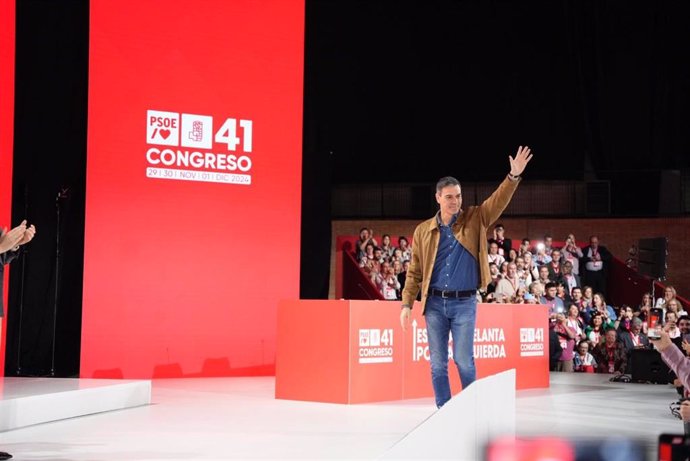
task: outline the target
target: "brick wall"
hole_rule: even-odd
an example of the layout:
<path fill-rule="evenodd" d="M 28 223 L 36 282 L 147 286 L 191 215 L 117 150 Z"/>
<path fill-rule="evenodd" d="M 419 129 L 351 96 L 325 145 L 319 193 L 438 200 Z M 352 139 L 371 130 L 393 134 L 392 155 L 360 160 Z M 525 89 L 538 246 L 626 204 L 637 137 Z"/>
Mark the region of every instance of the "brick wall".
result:
<path fill-rule="evenodd" d="M 682 297 L 690 297 L 690 265 L 685 262 L 690 253 L 690 218 L 562 219 L 520 218 L 503 218 L 499 220 L 506 227 L 506 237 L 513 239 L 521 239 L 527 237 L 533 240 L 541 239 L 547 232 L 557 241 L 563 241 L 568 233 L 574 233 L 578 242 L 586 242 L 591 234 L 597 234 L 601 244 L 605 246 L 618 258 L 624 260 L 628 258 L 628 250 L 642 238 L 667 237 L 669 254 L 666 284 L 674 285 Z M 381 234 L 387 233 L 393 236 L 404 235 L 411 236 L 419 221 L 401 220 L 394 221 L 374 220 L 341 220 L 332 222 L 331 279 L 329 297 L 333 299 L 335 291 L 335 238 L 339 235 L 358 235 L 360 227 L 372 227 L 379 242 Z"/>

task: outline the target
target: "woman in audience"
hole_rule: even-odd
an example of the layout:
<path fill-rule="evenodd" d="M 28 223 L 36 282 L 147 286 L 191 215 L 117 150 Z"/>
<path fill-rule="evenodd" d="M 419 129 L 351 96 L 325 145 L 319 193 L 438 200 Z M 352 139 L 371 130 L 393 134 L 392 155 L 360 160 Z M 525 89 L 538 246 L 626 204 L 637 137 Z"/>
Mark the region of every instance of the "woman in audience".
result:
<path fill-rule="evenodd" d="M 629 306 L 624 304 L 620 307 L 617 321 L 615 322 L 618 330 L 619 335 L 624 332 L 630 331 L 631 323 L 634 317 L 633 309 Z"/>
<path fill-rule="evenodd" d="M 571 305 L 568 309 L 568 316 L 566 320 L 567 326 L 571 328 L 576 334 L 576 340 L 580 340 L 585 338 L 582 321 L 579 316 L 579 308 L 575 305 Z"/>
<path fill-rule="evenodd" d="M 558 336 L 558 340 L 561 348 L 561 355 L 556 366 L 556 371 L 573 372 L 573 363 L 574 349 L 577 333 L 572 328 L 567 325 L 565 316 L 561 313 L 557 313 L 556 316 L 556 323 L 553 328 L 553 329 Z"/>
<path fill-rule="evenodd" d="M 538 268 L 533 258 L 532 253 L 528 251 L 522 255 L 524 260 L 525 270 L 529 272 L 533 281 L 536 281 L 539 277 Z"/>
<path fill-rule="evenodd" d="M 582 290 L 583 294 L 583 304 L 585 308 L 591 307 L 593 304 L 593 289 L 589 286 L 585 285 Z"/>
<path fill-rule="evenodd" d="M 390 235 L 386 234 L 385 233 L 382 237 L 382 243 L 381 250 L 382 248 L 383 257 L 388 260 L 393 256 L 395 248 L 391 245 L 391 240 Z"/>
<path fill-rule="evenodd" d="M 583 256 L 582 250 L 577 246 L 574 235 L 572 233 L 567 236 L 565 241 L 565 245 L 562 249 L 562 255 L 565 261 L 570 261 L 572 265 L 572 273 L 579 276 L 579 261 Z"/>
<path fill-rule="evenodd" d="M 409 243 L 406 237 L 402 236 L 401 235 L 398 239 L 398 247 L 401 251 L 401 256 L 403 261 L 407 260 L 411 260 L 411 248 L 409 247 Z"/>
<path fill-rule="evenodd" d="M 574 372 L 588 372 L 593 373 L 597 366 L 597 362 L 591 353 L 589 353 L 589 349 L 590 345 L 588 341 L 583 339 L 578 344 L 577 348 L 577 352 L 574 357 Z"/>
<path fill-rule="evenodd" d="M 593 295 L 592 308 L 601 313 L 604 318 L 605 323 L 608 320 L 615 322 L 617 318 L 616 314 L 612 307 L 606 304 L 605 296 L 601 293 L 597 293 Z"/>
<path fill-rule="evenodd" d="M 676 298 L 676 291 L 674 287 L 669 285 L 670 286 L 665 287 L 663 297 L 657 299 L 654 307 L 661 308 L 666 308 L 666 303 L 672 299 Z"/>
<path fill-rule="evenodd" d="M 516 250 L 511 248 L 508 253 L 507 260 L 507 261 L 511 262 L 515 262 L 518 256 L 518 254 Z"/>
<path fill-rule="evenodd" d="M 603 341 L 604 337 L 604 333 L 606 330 L 606 326 L 604 323 L 603 318 L 601 314 L 595 313 L 591 318 L 590 325 L 586 327 L 585 332 L 586 337 L 591 343 L 591 350 L 598 344 Z"/>
<path fill-rule="evenodd" d="M 682 306 L 679 300 L 675 298 L 666 301 L 665 313 L 674 312 L 678 318 L 683 315 L 688 315 L 682 308 Z"/>

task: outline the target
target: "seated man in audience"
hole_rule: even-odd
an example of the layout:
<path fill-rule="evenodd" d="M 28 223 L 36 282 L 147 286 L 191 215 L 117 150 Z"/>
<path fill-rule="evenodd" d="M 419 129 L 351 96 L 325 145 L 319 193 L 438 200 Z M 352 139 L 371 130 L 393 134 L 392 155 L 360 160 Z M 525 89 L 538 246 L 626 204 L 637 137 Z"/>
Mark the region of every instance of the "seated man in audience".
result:
<path fill-rule="evenodd" d="M 633 349 L 649 349 L 651 344 L 647 336 L 641 332 L 642 322 L 639 318 L 633 317 L 630 328 L 630 331 L 621 335 L 620 340 L 626 352 L 628 360 L 628 364 L 626 369 L 630 370 L 630 362 Z"/>
<path fill-rule="evenodd" d="M 549 306 L 549 314 L 565 313 L 565 306 L 562 300 L 556 296 L 557 294 L 557 286 L 554 282 L 550 282 L 545 285 L 545 295 L 540 299 L 540 303 Z"/>
<path fill-rule="evenodd" d="M 524 257 L 522 256 L 518 256 L 515 261 L 517 268 L 517 274 L 522 286 L 526 288 L 531 284 L 533 280 L 530 272 L 526 269 Z"/>
<path fill-rule="evenodd" d="M 518 254 L 523 255 L 524 255 L 524 253 L 532 251 L 531 250 L 531 242 L 529 238 L 523 238 L 520 245 L 518 252 Z"/>
<path fill-rule="evenodd" d="M 597 373 L 606 373 L 618 375 L 625 373 L 628 359 L 626 351 L 622 343 L 617 341 L 617 334 L 615 329 L 611 328 L 606 330 L 604 342 L 600 342 L 594 349 L 592 353 L 598 365 L 597 369 Z"/>
<path fill-rule="evenodd" d="M 520 285 L 520 281 L 517 275 L 517 265 L 513 262 L 508 263 L 507 275 L 498 281 L 494 294 L 494 298 L 498 302 L 502 302 L 506 303 L 511 302 L 511 300 L 515 295 Z"/>

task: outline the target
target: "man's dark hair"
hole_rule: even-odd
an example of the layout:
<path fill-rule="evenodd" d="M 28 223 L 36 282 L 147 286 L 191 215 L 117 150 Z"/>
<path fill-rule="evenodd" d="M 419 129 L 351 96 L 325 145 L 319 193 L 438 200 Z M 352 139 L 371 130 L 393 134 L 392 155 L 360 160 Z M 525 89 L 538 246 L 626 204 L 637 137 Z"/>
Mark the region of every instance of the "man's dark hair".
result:
<path fill-rule="evenodd" d="M 409 243 L 408 239 L 404 236 L 399 236 L 398 239 L 398 244 L 400 244 L 400 241 L 404 240 L 405 242 L 409 244 Z"/>
<path fill-rule="evenodd" d="M 551 288 L 557 288 L 558 284 L 554 282 L 550 282 L 545 285 L 545 290 L 547 290 Z"/>
<path fill-rule="evenodd" d="M 504 227 L 501 223 L 497 223 L 496 225 L 495 223 L 494 229 L 504 229 Z"/>
<path fill-rule="evenodd" d="M 522 243 L 528 242 L 526 243 L 531 243 L 531 240 L 528 238 L 526 237 L 522 239 Z"/>
<path fill-rule="evenodd" d="M 498 244 L 498 243 L 495 239 L 491 238 L 488 241 L 488 245 L 494 244 L 492 243 Z"/>
<path fill-rule="evenodd" d="M 456 178 L 449 176 L 447 176 L 440 179 L 439 180 L 436 185 L 436 193 L 440 193 L 442 189 L 448 186 L 454 186 L 456 185 L 460 187 L 460 183 Z"/>
<path fill-rule="evenodd" d="M 359 233 L 360 233 L 365 230 L 369 231 L 367 230 L 369 230 L 368 227 L 364 227 L 360 229 Z"/>
<path fill-rule="evenodd" d="M 686 315 L 683 315 L 678 318 L 678 322 L 682 321 L 680 320 L 690 321 L 690 316 Z"/>

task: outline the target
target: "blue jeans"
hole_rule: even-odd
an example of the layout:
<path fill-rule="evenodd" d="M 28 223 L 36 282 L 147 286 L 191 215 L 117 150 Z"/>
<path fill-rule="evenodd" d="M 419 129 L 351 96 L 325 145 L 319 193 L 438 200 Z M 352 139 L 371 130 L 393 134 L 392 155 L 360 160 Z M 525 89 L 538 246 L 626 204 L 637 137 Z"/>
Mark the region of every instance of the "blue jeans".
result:
<path fill-rule="evenodd" d="M 450 385 L 448 375 L 448 365 L 449 353 L 448 348 L 449 332 L 452 332 L 453 344 L 453 359 L 458 369 L 463 389 L 476 380 L 476 371 L 473 352 L 473 342 L 476 319 L 477 302 L 475 297 L 458 299 L 454 298 L 443 298 L 436 296 L 431 296 L 426 300 L 425 315 L 429 345 L 432 381 L 437 407 L 444 405 L 451 397 Z"/>

